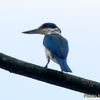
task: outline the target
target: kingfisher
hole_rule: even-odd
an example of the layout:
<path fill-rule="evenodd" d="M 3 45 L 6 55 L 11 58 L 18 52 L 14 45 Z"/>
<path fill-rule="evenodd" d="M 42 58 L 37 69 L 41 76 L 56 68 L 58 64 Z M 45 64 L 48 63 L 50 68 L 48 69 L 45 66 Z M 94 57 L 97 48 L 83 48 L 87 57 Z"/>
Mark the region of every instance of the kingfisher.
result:
<path fill-rule="evenodd" d="M 35 29 L 23 32 L 21 33 L 30 34 L 39 34 L 44 35 L 43 44 L 45 48 L 45 52 L 47 60 L 47 62 L 45 66 L 47 68 L 50 61 L 51 60 L 60 65 L 61 69 L 61 72 L 72 72 L 72 71 L 68 65 L 67 62 L 67 57 L 69 50 L 68 42 L 67 39 L 66 39 L 61 35 L 61 31 L 60 29 L 56 24 L 52 23 L 45 23 L 43 24 L 39 27 Z"/>

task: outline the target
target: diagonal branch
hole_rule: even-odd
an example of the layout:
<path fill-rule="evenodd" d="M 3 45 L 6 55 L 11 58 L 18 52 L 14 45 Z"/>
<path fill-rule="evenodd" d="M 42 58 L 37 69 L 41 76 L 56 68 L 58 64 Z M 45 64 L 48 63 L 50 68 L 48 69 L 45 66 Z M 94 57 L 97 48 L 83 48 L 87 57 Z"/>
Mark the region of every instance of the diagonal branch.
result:
<path fill-rule="evenodd" d="M 60 72 L 55 70 L 44 68 L 41 66 L 40 66 L 33 64 L 22 61 L 6 55 L 1 53 L 0 54 L 0 68 L 4 69 L 11 72 L 12 73 L 18 74 L 21 75 L 35 79 L 45 82 L 55 85 L 59 86 L 73 90 L 83 93 L 89 94 L 93 94 L 97 95 L 100 94 L 100 83 L 89 80 L 79 77 L 76 76 L 63 73 Z"/>

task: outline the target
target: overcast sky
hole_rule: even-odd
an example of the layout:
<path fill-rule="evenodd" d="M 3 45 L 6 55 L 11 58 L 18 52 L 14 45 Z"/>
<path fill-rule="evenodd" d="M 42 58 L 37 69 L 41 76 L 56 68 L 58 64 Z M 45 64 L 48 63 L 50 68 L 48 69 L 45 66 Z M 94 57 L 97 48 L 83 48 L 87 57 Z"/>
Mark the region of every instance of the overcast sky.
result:
<path fill-rule="evenodd" d="M 62 35 L 68 40 L 69 44 L 68 64 L 72 70 L 74 75 L 99 82 L 100 82 L 100 27 L 100 0 L 1 0 L 0 3 L 0 52 L 25 61 L 33 63 L 38 65 L 45 66 L 46 62 L 47 62 L 46 59 L 43 44 L 42 46 L 43 36 L 41 35 L 26 35 L 21 33 L 21 32 L 33 29 L 38 27 L 42 24 L 46 22 L 52 22 L 56 24 L 62 31 Z M 74 91 L 56 86 L 52 85 L 32 79 L 22 76 L 7 72 L 7 71 L 0 69 L 0 100 L 66 100 L 79 99 L 83 100 L 84 99 L 84 95 L 85 94 Z M 60 66 L 51 61 L 49 65 L 49 68 L 59 70 L 60 72 Z"/>

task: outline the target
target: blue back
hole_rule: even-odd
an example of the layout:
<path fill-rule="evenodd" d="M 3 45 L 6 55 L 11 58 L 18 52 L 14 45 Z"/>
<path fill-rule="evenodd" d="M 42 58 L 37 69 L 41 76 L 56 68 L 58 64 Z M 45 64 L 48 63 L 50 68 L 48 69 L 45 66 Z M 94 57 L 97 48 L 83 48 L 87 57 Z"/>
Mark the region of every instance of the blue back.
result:
<path fill-rule="evenodd" d="M 62 59 L 66 59 L 67 55 L 68 55 L 69 47 L 68 46 L 68 42 L 65 38 L 58 34 L 46 34 L 43 41 L 43 44 L 51 53 L 56 55 Z"/>

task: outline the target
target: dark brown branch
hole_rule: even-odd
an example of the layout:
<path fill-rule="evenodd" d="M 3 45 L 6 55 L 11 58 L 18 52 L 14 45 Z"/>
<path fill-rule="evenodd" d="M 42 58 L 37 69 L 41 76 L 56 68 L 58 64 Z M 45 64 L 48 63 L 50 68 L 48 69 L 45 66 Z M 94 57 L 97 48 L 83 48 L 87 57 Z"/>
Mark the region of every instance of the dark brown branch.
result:
<path fill-rule="evenodd" d="M 28 77 L 39 80 L 45 82 L 55 85 L 59 86 L 73 90 L 83 93 L 90 94 L 94 94 L 98 95 L 99 94 L 100 96 L 100 83 L 89 80 L 79 77 L 76 76 L 63 73 L 60 72 L 55 70 L 49 69 L 44 68 L 44 67 L 29 63 L 19 60 L 3 54 L 1 52 L 0 55 L 0 68 L 4 69 L 13 73 L 14 73 Z"/>

